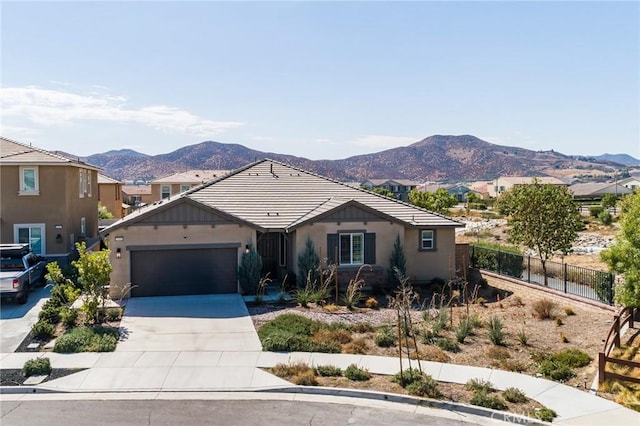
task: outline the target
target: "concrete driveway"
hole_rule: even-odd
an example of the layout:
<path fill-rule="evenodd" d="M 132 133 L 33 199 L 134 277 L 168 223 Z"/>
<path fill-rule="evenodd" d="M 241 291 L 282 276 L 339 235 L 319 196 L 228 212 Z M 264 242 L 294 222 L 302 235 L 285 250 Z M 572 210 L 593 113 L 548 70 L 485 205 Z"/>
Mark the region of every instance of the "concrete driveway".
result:
<path fill-rule="evenodd" d="M 122 336 L 116 350 L 117 352 L 148 351 L 158 352 L 167 351 L 177 352 L 196 351 L 261 351 L 262 349 L 257 333 L 241 296 L 236 294 L 219 295 L 171 296 L 132 298 L 128 300 L 121 323 Z"/>
<path fill-rule="evenodd" d="M 0 353 L 5 353 L 14 352 L 30 331 L 32 326 L 38 319 L 38 315 L 44 303 L 50 296 L 50 287 L 42 288 L 38 287 L 29 293 L 29 298 L 26 304 L 20 305 L 13 301 L 2 301 L 0 308 Z"/>

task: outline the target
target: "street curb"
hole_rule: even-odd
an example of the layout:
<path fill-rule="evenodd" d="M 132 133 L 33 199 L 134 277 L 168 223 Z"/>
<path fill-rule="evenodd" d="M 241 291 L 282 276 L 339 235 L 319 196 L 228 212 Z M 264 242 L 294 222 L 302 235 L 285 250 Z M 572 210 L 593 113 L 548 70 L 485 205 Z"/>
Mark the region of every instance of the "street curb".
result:
<path fill-rule="evenodd" d="M 414 405 L 419 407 L 432 408 L 475 415 L 512 423 L 540 426 L 547 426 L 550 424 L 530 417 L 523 416 L 513 413 L 460 403 L 452 402 L 447 402 L 411 396 L 380 392 L 328 387 L 292 386 L 293 387 L 276 388 L 272 389 L 258 390 L 255 392 L 272 393 L 297 393 L 301 394 L 335 396 L 375 400 Z"/>
<path fill-rule="evenodd" d="M 24 394 L 47 393 L 69 393 L 61 390 L 54 390 L 37 386 L 0 386 L 0 394 Z"/>

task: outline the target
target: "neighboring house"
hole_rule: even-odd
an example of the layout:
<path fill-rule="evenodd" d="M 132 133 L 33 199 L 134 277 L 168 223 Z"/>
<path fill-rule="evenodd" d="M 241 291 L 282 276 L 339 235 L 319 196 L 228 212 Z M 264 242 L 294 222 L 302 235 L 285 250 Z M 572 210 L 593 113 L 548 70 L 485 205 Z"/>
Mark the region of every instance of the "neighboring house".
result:
<path fill-rule="evenodd" d="M 58 260 L 63 264 L 69 260 L 75 249 L 75 242 L 85 239 L 89 248 L 96 246 L 98 242 L 98 190 L 97 179 L 99 168 L 89 164 L 5 138 L 0 138 L 0 173 L 1 191 L 0 214 L 1 220 L 0 231 L 2 243 L 29 243 L 33 251 L 52 260 Z"/>
<path fill-rule="evenodd" d="M 151 189 L 151 185 L 122 185 L 122 198 L 123 202 L 129 206 L 129 210 L 132 211 L 152 203 L 153 201 L 152 193 Z"/>
<path fill-rule="evenodd" d="M 603 195 L 608 194 L 612 194 L 618 196 L 626 195 L 634 192 L 630 189 L 617 183 L 579 183 L 568 186 L 568 190 L 573 194 L 573 198 L 577 200 L 601 200 Z"/>
<path fill-rule="evenodd" d="M 618 184 L 623 186 L 631 190 L 632 191 L 634 191 L 640 188 L 640 177 L 636 176 L 631 176 L 629 177 L 624 179 L 618 180 Z"/>
<path fill-rule="evenodd" d="M 494 180 L 488 185 L 487 189 L 490 197 L 494 198 L 498 197 L 503 193 L 508 191 L 515 186 L 533 184 L 534 179 L 541 184 L 549 184 L 563 186 L 568 186 L 565 182 L 557 178 L 545 176 L 541 177 L 530 177 L 515 176 L 511 177 L 500 177 Z"/>
<path fill-rule="evenodd" d="M 97 178 L 98 196 L 98 200 L 102 206 L 103 206 L 117 219 L 124 217 L 127 213 L 129 206 L 122 201 L 122 182 L 107 176 L 103 174 L 99 173 Z"/>
<path fill-rule="evenodd" d="M 191 170 L 178 173 L 151 181 L 152 201 L 157 201 L 169 198 L 173 195 L 181 193 L 195 186 L 200 185 L 205 182 L 215 179 L 230 172 L 227 170 Z"/>
<path fill-rule="evenodd" d="M 420 183 L 415 181 L 400 179 L 370 179 L 372 180 L 367 180 L 361 184 L 363 188 L 370 189 L 379 188 L 383 188 L 393 193 L 395 198 L 402 201 L 408 201 L 408 196 L 411 191 L 417 187 Z"/>
<path fill-rule="evenodd" d="M 121 293 L 124 285 L 132 284 L 131 296 L 142 296 L 239 292 L 237 270 L 243 254 L 251 244 L 256 248 L 263 261 L 262 273 L 276 279 L 299 274 L 297 260 L 309 238 L 320 258 L 338 264 L 338 277 L 343 287 L 364 263 L 371 265 L 373 269 L 364 271 L 367 285 L 385 285 L 395 238 L 399 237 L 404 249 L 408 275 L 412 282 L 427 282 L 435 278 L 449 279 L 456 273 L 455 228 L 463 226 L 460 222 L 399 201 L 346 185 L 312 173 L 271 160 L 261 160 L 167 200 L 162 200 L 129 215 L 101 232 L 111 251 L 111 288 L 114 295 Z"/>

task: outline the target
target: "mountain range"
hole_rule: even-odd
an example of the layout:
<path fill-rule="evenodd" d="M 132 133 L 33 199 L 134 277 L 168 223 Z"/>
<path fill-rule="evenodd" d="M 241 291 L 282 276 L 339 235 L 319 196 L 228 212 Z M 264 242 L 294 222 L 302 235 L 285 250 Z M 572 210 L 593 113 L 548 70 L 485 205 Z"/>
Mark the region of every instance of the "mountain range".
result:
<path fill-rule="evenodd" d="M 557 175 L 574 170 L 576 174 L 611 173 L 622 168 L 628 163 L 640 165 L 640 161 L 627 155 L 605 155 L 598 157 L 572 156 L 552 151 L 534 151 L 521 148 L 492 144 L 470 135 L 434 135 L 407 146 L 336 160 L 314 160 L 283 154 L 262 152 L 248 148 L 243 145 L 208 141 L 184 147 L 169 153 L 152 156 L 126 149 L 96 154 L 83 158 L 86 162 L 101 167 L 106 175 L 121 180 L 148 180 L 191 169 L 214 169 L 231 170 L 264 158 L 269 158 L 342 181 L 363 181 L 367 179 L 407 179 L 419 181 L 454 181 L 492 179 L 500 175 Z"/>

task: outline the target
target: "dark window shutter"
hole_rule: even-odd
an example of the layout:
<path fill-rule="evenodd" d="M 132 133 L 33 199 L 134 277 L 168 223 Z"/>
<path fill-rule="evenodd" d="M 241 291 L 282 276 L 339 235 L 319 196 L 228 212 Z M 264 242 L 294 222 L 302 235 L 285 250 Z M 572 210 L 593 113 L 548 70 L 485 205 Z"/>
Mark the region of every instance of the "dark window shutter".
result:
<path fill-rule="evenodd" d="M 338 243 L 338 234 L 327 234 L 327 255 L 328 263 L 337 263 L 337 259 L 335 259 L 335 255 L 337 251 Z"/>
<path fill-rule="evenodd" d="M 375 239 L 376 235 L 375 233 L 366 233 L 364 240 L 364 261 L 366 264 L 373 265 L 376 263 L 376 243 Z"/>

